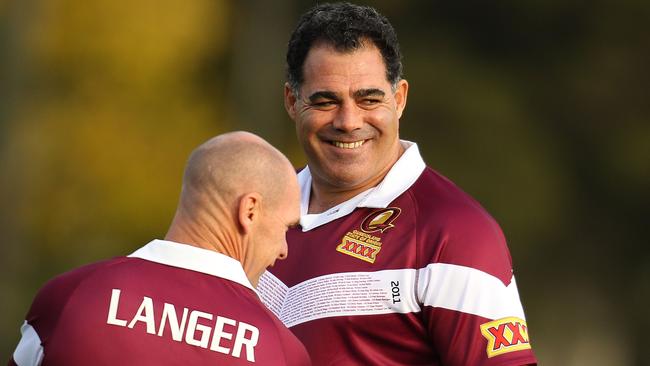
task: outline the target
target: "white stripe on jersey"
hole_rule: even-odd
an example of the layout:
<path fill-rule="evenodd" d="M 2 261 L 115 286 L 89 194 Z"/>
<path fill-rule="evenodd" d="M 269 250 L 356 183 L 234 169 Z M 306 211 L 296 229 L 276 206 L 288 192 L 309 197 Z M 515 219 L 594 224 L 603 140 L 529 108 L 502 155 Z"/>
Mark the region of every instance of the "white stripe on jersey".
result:
<path fill-rule="evenodd" d="M 338 273 L 321 276 L 307 280 L 289 288 L 270 272 L 265 272 L 260 279 L 257 289 L 261 299 L 288 328 L 312 320 L 338 316 L 420 312 L 423 305 L 447 309 L 494 319 L 513 316 L 525 319 L 514 279 L 506 286 L 497 278 L 474 268 L 440 263 L 435 263 L 419 270 L 411 269 L 387 270 L 372 272 L 356 272 Z"/>
<path fill-rule="evenodd" d="M 417 294 L 419 302 L 424 305 L 458 311 L 479 316 L 493 320 L 511 316 L 525 319 L 515 280 L 513 276 L 509 285 L 505 286 L 501 280 L 487 273 L 470 267 L 440 263 L 435 263 L 419 270 Z"/>
<path fill-rule="evenodd" d="M 22 337 L 13 354 L 13 358 L 17 365 L 20 366 L 34 365 L 35 366 L 40 365 L 44 356 L 40 338 L 32 326 L 25 321 L 21 328 Z"/>
<path fill-rule="evenodd" d="M 289 288 L 270 272 L 265 272 L 260 279 L 257 289 L 261 299 L 288 328 L 312 320 L 330 317 L 350 315 L 364 315 L 419 312 L 421 310 L 415 298 L 416 270 L 412 269 L 388 270 L 373 272 L 355 272 L 339 273 L 321 276 L 303 282 Z"/>

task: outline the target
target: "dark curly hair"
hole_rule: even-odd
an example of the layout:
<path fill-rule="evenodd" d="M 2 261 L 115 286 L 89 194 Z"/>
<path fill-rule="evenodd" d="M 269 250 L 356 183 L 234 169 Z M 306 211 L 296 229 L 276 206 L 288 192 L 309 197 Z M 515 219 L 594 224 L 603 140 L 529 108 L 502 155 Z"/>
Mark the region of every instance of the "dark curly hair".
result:
<path fill-rule="evenodd" d="M 290 38 L 286 57 L 287 67 L 287 81 L 295 93 L 299 92 L 299 87 L 303 81 L 303 65 L 309 51 L 315 42 L 324 42 L 334 47 L 337 51 L 344 52 L 354 51 L 363 46 L 363 42 L 369 40 L 380 50 L 386 69 L 386 78 L 394 88 L 402 77 L 402 70 L 401 55 L 396 34 L 392 26 L 387 19 L 372 7 L 355 5 L 347 2 L 340 3 L 325 3 L 317 5 L 302 15 Z"/>

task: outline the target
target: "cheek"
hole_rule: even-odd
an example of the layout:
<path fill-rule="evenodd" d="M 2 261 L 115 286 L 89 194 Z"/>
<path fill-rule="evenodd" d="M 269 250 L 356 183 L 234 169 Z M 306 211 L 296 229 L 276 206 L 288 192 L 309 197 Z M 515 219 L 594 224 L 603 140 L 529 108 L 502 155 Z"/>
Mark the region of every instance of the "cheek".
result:
<path fill-rule="evenodd" d="M 331 112 L 310 110 L 304 112 L 301 116 L 299 120 L 300 129 L 308 133 L 312 133 L 315 132 L 331 121 Z"/>
<path fill-rule="evenodd" d="M 398 129 L 399 122 L 396 110 L 390 109 L 382 109 L 376 113 L 370 123 L 378 130 L 382 132 L 383 134 L 394 135 Z"/>
<path fill-rule="evenodd" d="M 310 119 L 306 118 L 304 117 L 306 116 L 302 116 L 297 120 L 296 125 L 296 129 L 297 133 L 300 138 L 304 139 L 309 135 L 312 128 L 311 127 Z"/>
<path fill-rule="evenodd" d="M 318 140 L 319 124 L 312 119 L 304 119 L 296 125 L 296 129 L 297 135 L 300 142 L 304 149 L 309 150 L 314 150 L 318 144 Z"/>

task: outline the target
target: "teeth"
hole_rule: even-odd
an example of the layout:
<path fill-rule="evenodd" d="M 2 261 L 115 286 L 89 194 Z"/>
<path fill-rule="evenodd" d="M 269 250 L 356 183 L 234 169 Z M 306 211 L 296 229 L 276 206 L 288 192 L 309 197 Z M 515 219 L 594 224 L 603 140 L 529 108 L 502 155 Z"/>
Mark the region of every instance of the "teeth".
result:
<path fill-rule="evenodd" d="M 365 141 L 366 140 L 360 140 L 362 141 L 351 142 L 353 143 L 348 143 L 336 141 L 332 141 L 332 144 L 337 147 L 347 149 L 354 149 L 359 147 L 363 145 Z"/>

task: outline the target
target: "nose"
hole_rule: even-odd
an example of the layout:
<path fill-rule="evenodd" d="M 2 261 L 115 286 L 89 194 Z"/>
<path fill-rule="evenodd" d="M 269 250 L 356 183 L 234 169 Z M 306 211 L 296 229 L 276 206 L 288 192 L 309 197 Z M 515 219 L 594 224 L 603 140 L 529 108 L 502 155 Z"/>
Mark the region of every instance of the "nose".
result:
<path fill-rule="evenodd" d="M 283 242 L 283 245 L 281 250 L 278 254 L 278 258 L 279 260 L 283 260 L 287 258 L 288 254 L 288 246 L 286 240 L 286 238 Z"/>
<path fill-rule="evenodd" d="M 361 128 L 363 124 L 363 119 L 362 112 L 358 109 L 354 103 L 341 103 L 336 115 L 333 121 L 333 127 L 340 131 L 346 132 L 350 132 Z"/>

